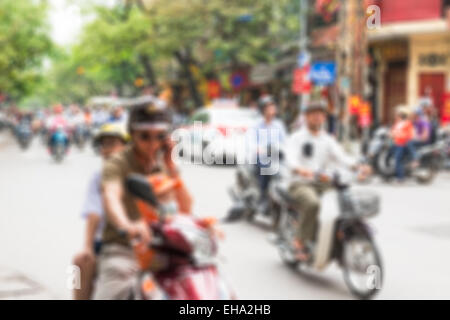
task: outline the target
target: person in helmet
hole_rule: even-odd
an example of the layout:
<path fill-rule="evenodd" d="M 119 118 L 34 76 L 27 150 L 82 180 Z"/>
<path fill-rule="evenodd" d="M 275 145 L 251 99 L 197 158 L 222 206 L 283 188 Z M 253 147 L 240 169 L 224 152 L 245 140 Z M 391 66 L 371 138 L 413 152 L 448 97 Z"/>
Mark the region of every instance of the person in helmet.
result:
<path fill-rule="evenodd" d="M 47 146 L 50 148 L 52 144 L 52 140 L 53 133 L 59 129 L 63 130 L 67 135 L 68 139 L 66 139 L 66 148 L 68 148 L 70 144 L 70 138 L 71 134 L 69 126 L 69 122 L 64 114 L 64 109 L 62 104 L 57 104 L 52 107 L 53 114 L 48 118 L 46 123 L 47 141 Z"/>
<path fill-rule="evenodd" d="M 428 118 L 421 109 L 417 108 L 414 112 L 412 117 L 412 121 L 414 128 L 415 134 L 413 142 L 412 140 L 413 145 L 416 149 L 428 144 L 430 139 L 431 133 L 431 124 Z"/>
<path fill-rule="evenodd" d="M 327 106 L 322 100 L 311 100 L 304 111 L 304 125 L 288 137 L 286 144 L 286 159 L 287 165 L 292 174 L 288 191 L 290 196 L 293 200 L 292 204 L 294 209 L 299 212 L 298 231 L 296 239 L 292 245 L 297 249 L 296 255 L 299 260 L 304 261 L 310 259 L 310 249 L 316 238 L 321 195 L 330 187 L 330 176 L 337 165 L 360 172 L 360 179 L 371 172 L 367 166 L 359 165 L 356 159 L 346 154 L 341 145 L 325 129 Z"/>
<path fill-rule="evenodd" d="M 104 211 L 101 194 L 101 171 L 99 170 L 93 174 L 89 182 L 81 216 L 86 220 L 86 227 L 82 250 L 73 258 L 73 264 L 80 268 L 80 288 L 73 291 L 73 298 L 76 300 L 87 300 L 91 298 L 93 289 L 93 281 L 95 276 L 96 264 L 96 256 L 100 253 L 102 231 L 104 224 Z M 114 124 L 104 124 L 94 138 L 93 144 L 100 152 L 101 158 L 105 161 L 117 153 L 121 152 L 124 148 L 129 139 L 128 133 L 126 132 L 125 128 Z"/>
<path fill-rule="evenodd" d="M 391 134 L 394 144 L 395 171 L 395 175 L 399 182 L 403 181 L 405 176 L 404 169 L 404 158 L 409 152 L 414 160 L 412 164 L 413 168 L 418 165 L 417 158 L 413 144 L 414 133 L 414 127 L 410 119 L 410 111 L 407 107 L 403 106 L 399 106 L 396 110 L 396 117 L 395 122 L 391 130 Z"/>
<path fill-rule="evenodd" d="M 53 113 L 48 119 L 46 124 L 48 131 L 53 131 L 58 127 L 68 128 L 68 122 L 63 113 L 64 109 L 62 105 L 60 104 L 55 104 L 52 109 Z"/>
<path fill-rule="evenodd" d="M 270 170 L 264 172 L 263 168 L 267 168 L 271 165 L 271 161 L 274 155 L 271 154 L 272 151 L 279 152 L 282 148 L 286 138 L 286 130 L 282 121 L 277 118 L 278 107 L 271 96 L 266 95 L 260 99 L 258 106 L 263 118 L 257 122 L 254 127 L 249 130 L 248 135 L 250 142 L 250 149 L 251 157 L 256 157 L 256 174 L 258 178 L 260 193 L 260 206 L 259 211 L 264 211 L 266 206 L 267 190 L 272 174 L 266 174 L 271 172 Z"/>
<path fill-rule="evenodd" d="M 131 144 L 122 151 L 105 162 L 102 172 L 102 198 L 105 206 L 106 218 L 105 227 L 102 234 L 102 250 L 99 257 L 98 279 L 93 299 L 128 299 L 138 268 L 130 242 L 133 239 L 138 240 L 145 244 L 150 242 L 151 236 L 149 225 L 141 217 L 137 209 L 134 197 L 124 187 L 127 176 L 133 174 L 151 175 L 159 172 L 181 181 L 179 172 L 172 158 L 173 143 L 169 135 L 171 127 L 169 111 L 153 97 L 145 96 L 135 100 L 131 109 L 128 121 L 128 129 L 131 139 Z M 184 184 L 180 184 L 174 192 L 179 213 L 191 213 L 191 198 Z"/>

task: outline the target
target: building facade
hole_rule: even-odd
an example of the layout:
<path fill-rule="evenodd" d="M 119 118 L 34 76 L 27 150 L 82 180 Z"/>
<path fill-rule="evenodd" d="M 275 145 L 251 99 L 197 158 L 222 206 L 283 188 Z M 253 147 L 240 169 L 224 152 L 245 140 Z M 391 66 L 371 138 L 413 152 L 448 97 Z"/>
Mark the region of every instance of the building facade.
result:
<path fill-rule="evenodd" d="M 407 105 L 413 108 L 417 105 L 419 98 L 425 95 L 430 95 L 439 113 L 443 107 L 443 98 L 445 93 L 450 91 L 450 1 L 444 0 L 398 0 L 392 1 L 380 0 L 371 2 L 380 8 L 381 20 L 381 26 L 368 31 L 369 50 L 372 54 L 372 58 L 377 60 L 377 68 L 370 71 L 375 73 L 378 85 L 377 90 L 377 108 L 379 119 L 383 124 L 393 122 L 396 105 Z"/>

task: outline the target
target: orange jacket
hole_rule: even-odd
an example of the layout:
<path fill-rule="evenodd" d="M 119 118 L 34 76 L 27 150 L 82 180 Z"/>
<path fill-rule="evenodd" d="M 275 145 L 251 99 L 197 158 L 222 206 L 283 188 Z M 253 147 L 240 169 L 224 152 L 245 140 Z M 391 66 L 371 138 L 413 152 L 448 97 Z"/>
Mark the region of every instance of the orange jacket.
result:
<path fill-rule="evenodd" d="M 395 145 L 402 146 L 406 145 L 408 142 L 412 140 L 414 133 L 414 128 L 412 122 L 408 120 L 400 120 L 395 123 L 391 131 L 391 132 Z"/>

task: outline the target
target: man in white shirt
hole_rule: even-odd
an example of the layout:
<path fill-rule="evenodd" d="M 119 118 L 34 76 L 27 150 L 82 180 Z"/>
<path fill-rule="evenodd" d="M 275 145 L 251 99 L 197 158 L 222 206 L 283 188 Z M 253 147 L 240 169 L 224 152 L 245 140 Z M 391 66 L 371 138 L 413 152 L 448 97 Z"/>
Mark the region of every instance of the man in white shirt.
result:
<path fill-rule="evenodd" d="M 294 207 L 300 213 L 298 238 L 295 244 L 298 249 L 298 258 L 303 261 L 309 259 L 308 247 L 314 240 L 317 224 L 320 205 L 320 196 L 330 185 L 330 176 L 325 173 L 336 164 L 356 170 L 362 168 L 361 172 L 368 172 L 369 169 L 365 166 L 359 166 L 356 160 L 346 154 L 335 138 L 327 133 L 323 128 L 326 120 L 326 105 L 321 101 L 311 101 L 305 111 L 305 122 L 304 126 L 292 134 L 288 139 L 286 145 L 286 157 L 287 165 L 294 175 L 293 179 L 289 187 L 289 192 L 290 196 L 294 201 Z"/>

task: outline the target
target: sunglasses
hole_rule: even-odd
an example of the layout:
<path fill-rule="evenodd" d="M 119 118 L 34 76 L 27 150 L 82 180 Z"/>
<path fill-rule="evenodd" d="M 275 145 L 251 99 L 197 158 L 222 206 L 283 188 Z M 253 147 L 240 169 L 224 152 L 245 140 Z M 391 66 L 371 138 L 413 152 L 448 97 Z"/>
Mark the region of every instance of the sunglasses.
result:
<path fill-rule="evenodd" d="M 139 140 L 147 142 L 152 141 L 161 141 L 165 140 L 166 136 L 166 132 L 161 132 L 154 134 L 149 133 L 151 132 L 138 132 L 137 135 Z"/>

